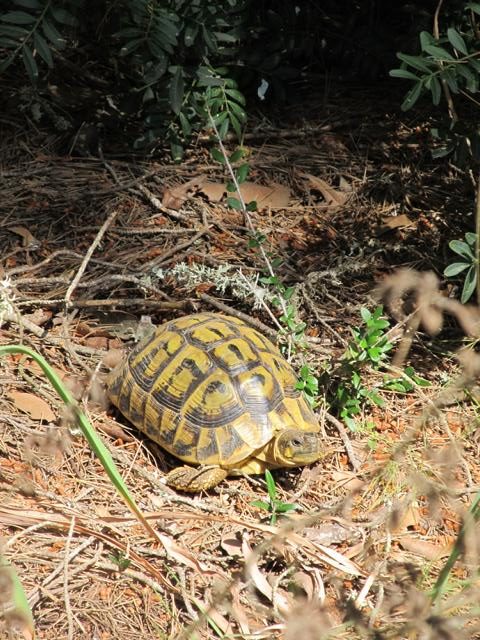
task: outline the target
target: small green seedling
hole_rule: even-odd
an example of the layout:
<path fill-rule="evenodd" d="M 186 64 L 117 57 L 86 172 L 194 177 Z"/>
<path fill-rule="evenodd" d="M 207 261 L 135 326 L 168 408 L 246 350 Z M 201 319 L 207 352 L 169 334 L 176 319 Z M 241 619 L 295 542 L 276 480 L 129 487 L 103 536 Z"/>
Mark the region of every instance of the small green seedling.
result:
<path fill-rule="evenodd" d="M 389 328 L 389 321 L 382 317 L 383 309 L 380 305 L 372 312 L 364 308 L 360 311 L 363 322 L 360 327 L 352 329 L 352 338 L 342 359 L 342 375 L 335 392 L 335 404 L 338 409 L 340 417 L 353 432 L 358 429 L 355 418 L 361 413 L 362 408 L 365 403 L 374 404 L 381 407 L 384 403 L 383 399 L 375 389 L 369 389 L 364 386 L 360 372 L 362 367 L 369 365 L 375 369 L 380 368 L 393 346 L 384 331 Z"/>
<path fill-rule="evenodd" d="M 393 346 L 384 332 L 389 326 L 389 322 L 382 316 L 383 312 L 383 308 L 379 305 L 372 314 L 367 308 L 362 308 L 360 312 L 364 324 L 359 328 L 352 329 L 353 340 L 350 343 L 344 358 L 357 363 L 369 362 L 376 367 L 387 357 L 387 353 L 391 350 Z"/>
<path fill-rule="evenodd" d="M 465 235 L 465 241 L 457 240 L 452 240 L 449 244 L 450 249 L 462 258 L 462 261 L 451 263 L 445 269 L 443 274 L 447 277 L 454 277 L 465 271 L 464 282 L 460 300 L 463 305 L 472 297 L 477 285 L 477 261 L 475 256 L 476 234 L 468 231 Z"/>
<path fill-rule="evenodd" d="M 405 368 L 403 377 L 391 378 L 386 378 L 381 388 L 400 393 L 408 393 L 414 390 L 415 386 L 424 387 L 429 387 L 430 383 L 429 381 L 416 374 L 414 368 L 410 366 Z"/>
<path fill-rule="evenodd" d="M 265 470 L 265 479 L 267 487 L 268 501 L 260 500 L 253 501 L 251 505 L 270 513 L 270 524 L 275 525 L 277 521 L 277 515 L 286 513 L 294 510 L 298 508 L 298 505 L 293 503 L 285 503 L 276 498 L 277 492 L 274 478 L 269 470 Z"/>

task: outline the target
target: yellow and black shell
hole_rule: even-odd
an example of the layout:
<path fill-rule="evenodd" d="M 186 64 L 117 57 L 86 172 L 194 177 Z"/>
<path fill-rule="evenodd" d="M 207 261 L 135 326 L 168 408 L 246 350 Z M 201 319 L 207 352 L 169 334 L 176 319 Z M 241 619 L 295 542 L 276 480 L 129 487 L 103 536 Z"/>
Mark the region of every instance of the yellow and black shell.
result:
<path fill-rule="evenodd" d="M 311 432 L 319 432 L 318 423 L 309 405 L 296 388 L 296 377 L 292 368 L 272 343 L 257 331 L 239 319 L 211 313 L 200 313 L 171 321 L 161 326 L 150 336 L 135 347 L 128 356 L 109 376 L 108 391 L 111 400 L 136 427 L 176 457 L 188 463 L 219 466 L 233 471 L 248 466 L 244 464 L 280 431 L 293 428 Z"/>

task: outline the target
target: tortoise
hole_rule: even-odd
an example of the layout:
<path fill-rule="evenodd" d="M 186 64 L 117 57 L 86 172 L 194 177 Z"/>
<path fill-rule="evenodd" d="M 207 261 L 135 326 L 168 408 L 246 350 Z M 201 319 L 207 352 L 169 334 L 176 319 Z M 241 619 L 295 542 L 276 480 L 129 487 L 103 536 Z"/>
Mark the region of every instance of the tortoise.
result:
<path fill-rule="evenodd" d="M 318 422 L 310 406 L 296 386 L 296 377 L 292 368 L 272 342 L 240 319 L 212 313 L 198 313 L 167 322 L 138 344 L 107 377 L 108 394 L 112 402 L 128 420 L 151 439 L 179 459 L 197 467 L 187 466 L 176 468 L 167 475 L 167 484 L 179 490 L 194 492 L 214 487 L 229 475 L 262 474 L 266 469 L 303 466 L 319 460 L 323 450 Z"/>

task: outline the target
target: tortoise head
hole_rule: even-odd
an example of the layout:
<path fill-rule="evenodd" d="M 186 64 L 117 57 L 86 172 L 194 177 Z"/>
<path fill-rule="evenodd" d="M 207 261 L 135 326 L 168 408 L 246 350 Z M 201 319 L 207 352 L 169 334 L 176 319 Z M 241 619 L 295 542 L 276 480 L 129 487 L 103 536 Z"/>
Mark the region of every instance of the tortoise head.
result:
<path fill-rule="evenodd" d="M 322 452 L 320 433 L 316 432 L 305 431 L 298 429 L 287 429 L 278 433 L 274 438 L 272 454 L 276 465 L 283 467 L 290 467 L 307 465 L 320 459 Z"/>

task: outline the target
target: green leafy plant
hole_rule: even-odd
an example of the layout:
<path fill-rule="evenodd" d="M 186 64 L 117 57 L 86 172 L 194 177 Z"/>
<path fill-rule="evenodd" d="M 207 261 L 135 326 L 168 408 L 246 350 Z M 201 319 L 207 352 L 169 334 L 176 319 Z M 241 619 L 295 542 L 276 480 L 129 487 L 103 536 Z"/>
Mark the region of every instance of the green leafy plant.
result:
<path fill-rule="evenodd" d="M 19 8 L 0 13 L 0 49 L 5 49 L 6 57 L 0 61 L 0 73 L 9 68 L 18 58 L 22 59 L 24 66 L 32 85 L 36 85 L 39 78 L 39 62 L 44 63 L 49 69 L 53 68 L 53 63 L 55 52 L 63 50 L 66 46 L 66 41 L 61 32 L 77 27 L 79 23 L 76 14 L 81 4 L 71 1 L 62 3 L 49 0 L 13 0 L 12 4 Z"/>
<path fill-rule="evenodd" d="M 449 248 L 463 259 L 457 262 L 452 263 L 445 268 L 444 273 L 445 277 L 454 277 L 466 271 L 461 295 L 461 302 L 465 303 L 471 298 L 477 287 L 477 260 L 475 256 L 476 238 L 476 234 L 468 231 L 465 235 L 465 241 L 457 240 L 452 240 L 449 244 Z"/>
<path fill-rule="evenodd" d="M 305 364 L 301 367 L 300 372 L 299 379 L 296 384 L 296 389 L 303 391 L 307 399 L 312 406 L 316 406 L 319 387 L 319 382 L 318 378 L 308 364 Z"/>
<path fill-rule="evenodd" d="M 416 374 L 414 368 L 410 366 L 407 366 L 404 371 L 402 377 L 386 378 L 385 379 L 381 388 L 399 393 L 408 393 L 414 390 L 415 386 L 426 387 L 430 387 L 430 382 L 424 378 Z"/>
<path fill-rule="evenodd" d="M 390 76 L 414 83 L 407 93 L 401 106 L 404 111 L 414 106 L 421 96 L 429 93 L 433 105 L 439 105 L 443 97 L 447 106 L 449 124 L 431 128 L 433 145 L 432 152 L 433 157 L 451 156 L 458 165 L 463 166 L 469 158 L 480 161 L 480 133 L 477 127 L 464 119 L 463 123 L 458 117 L 454 99 L 468 100 L 478 107 L 478 101 L 474 96 L 480 89 L 480 51 L 478 35 L 479 29 L 480 3 L 472 2 L 464 2 L 448 8 L 447 14 L 442 21 L 448 25 L 441 33 L 437 25 L 432 33 L 422 30 L 419 35 L 420 51 L 417 55 L 397 53 L 401 66 L 390 71 Z M 435 24 L 441 24 L 437 14 Z"/>
<path fill-rule="evenodd" d="M 388 353 L 393 346 L 385 334 L 385 330 L 389 327 L 389 323 L 382 315 L 383 309 L 380 305 L 372 313 L 366 309 L 361 309 L 362 326 L 352 329 L 352 338 L 341 361 L 339 380 L 336 385 L 333 402 L 338 411 L 340 416 L 350 429 L 357 430 L 355 416 L 360 414 L 364 404 L 368 402 L 383 407 L 384 401 L 375 389 L 369 389 L 364 386 L 360 371 L 362 367 L 369 365 L 377 369 L 386 361 Z M 331 372 L 326 372 L 327 377 Z"/>
<path fill-rule="evenodd" d="M 267 487 L 267 493 L 268 495 L 267 500 L 257 500 L 252 502 L 251 505 L 270 513 L 270 524 L 272 525 L 276 524 L 277 520 L 279 514 L 284 514 L 290 511 L 297 509 L 299 505 L 292 503 L 285 503 L 277 498 L 277 490 L 274 478 L 268 468 L 265 472 L 265 479 Z"/>
<path fill-rule="evenodd" d="M 421 53 L 415 56 L 397 52 L 397 56 L 402 63 L 402 67 L 390 70 L 390 76 L 413 81 L 413 86 L 407 94 L 401 106 L 404 111 L 412 108 L 423 93 L 430 92 L 433 105 L 439 105 L 442 95 L 442 82 L 446 83 L 450 91 L 456 94 L 462 89 L 472 93 L 478 92 L 479 85 L 478 73 L 480 69 L 479 51 L 476 50 L 476 37 L 471 27 L 464 30 L 463 35 L 457 28 L 449 27 L 444 35 L 438 38 L 426 31 L 422 31 L 419 36 Z M 473 10 L 471 4 L 467 8 L 480 13 L 480 4 Z"/>

